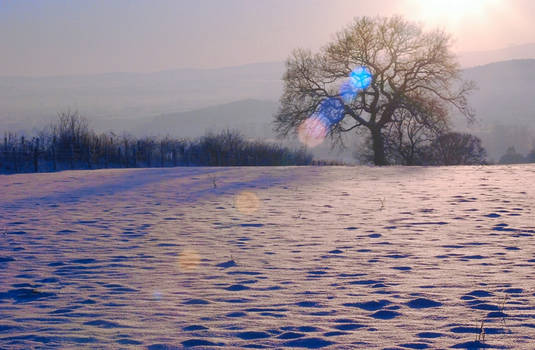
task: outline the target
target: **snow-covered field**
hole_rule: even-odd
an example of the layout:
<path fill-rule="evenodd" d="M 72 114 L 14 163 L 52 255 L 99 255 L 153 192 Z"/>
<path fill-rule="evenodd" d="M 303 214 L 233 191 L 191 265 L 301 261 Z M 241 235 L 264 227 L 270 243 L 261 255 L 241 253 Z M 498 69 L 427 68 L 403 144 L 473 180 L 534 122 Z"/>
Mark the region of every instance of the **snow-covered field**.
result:
<path fill-rule="evenodd" d="M 512 166 L 427 168 L 310 167 L 292 168 L 194 168 L 75 171 L 47 174 L 0 176 L 0 348 L 13 349 L 44 348 L 121 348 L 178 349 L 196 345 L 200 348 L 230 348 L 421 349 L 487 347 L 493 348 L 535 349 L 535 210 L 535 166 Z M 484 328 L 485 336 L 479 346 L 474 341 Z"/>

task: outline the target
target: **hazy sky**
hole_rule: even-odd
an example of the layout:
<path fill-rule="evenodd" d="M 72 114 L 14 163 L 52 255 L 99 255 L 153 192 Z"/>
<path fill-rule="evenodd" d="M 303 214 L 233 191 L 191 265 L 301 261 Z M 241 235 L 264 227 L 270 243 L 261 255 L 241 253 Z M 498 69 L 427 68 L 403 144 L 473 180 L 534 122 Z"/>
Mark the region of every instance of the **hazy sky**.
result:
<path fill-rule="evenodd" d="M 456 39 L 455 50 L 470 51 L 494 49 L 515 45 L 535 42 L 535 1 L 529 0 L 202 0 L 0 0 L 0 75 L 49 75 L 82 74 L 123 71 L 144 72 L 187 67 L 218 67 L 248 63 L 284 60 L 295 47 L 302 47 L 316 49 L 329 41 L 333 34 L 342 28 L 356 16 L 401 14 L 428 27 L 440 26 L 451 32 Z"/>

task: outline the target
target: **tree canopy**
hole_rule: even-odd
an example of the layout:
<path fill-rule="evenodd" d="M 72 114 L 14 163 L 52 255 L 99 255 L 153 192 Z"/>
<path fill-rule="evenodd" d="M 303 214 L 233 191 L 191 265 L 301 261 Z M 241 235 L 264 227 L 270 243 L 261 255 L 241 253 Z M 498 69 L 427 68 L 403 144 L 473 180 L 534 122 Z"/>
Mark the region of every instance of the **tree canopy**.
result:
<path fill-rule="evenodd" d="M 481 140 L 477 137 L 468 133 L 448 132 L 439 136 L 428 146 L 429 150 L 425 154 L 427 164 L 442 165 L 482 165 L 487 164 L 486 157 L 486 151 L 481 144 Z"/>
<path fill-rule="evenodd" d="M 275 129 L 282 137 L 292 133 L 305 134 L 305 141 L 329 136 L 333 142 L 340 141 L 342 133 L 352 130 L 369 130 L 373 146 L 373 160 L 376 165 L 387 165 L 388 161 L 385 151 L 385 128 L 400 122 L 399 117 L 410 117 L 412 123 L 427 125 L 431 119 L 440 124 L 446 122 L 452 107 L 470 119 L 474 118 L 466 97 L 474 87 L 473 83 L 464 81 L 460 75 L 460 67 L 455 56 L 450 50 L 451 40 L 448 34 L 440 30 L 424 31 L 422 27 L 397 16 L 392 17 L 358 17 L 348 26 L 337 34 L 332 42 L 325 46 L 317 53 L 302 49 L 295 50 L 286 62 L 286 71 L 284 75 L 284 89 L 279 110 L 275 118 Z"/>

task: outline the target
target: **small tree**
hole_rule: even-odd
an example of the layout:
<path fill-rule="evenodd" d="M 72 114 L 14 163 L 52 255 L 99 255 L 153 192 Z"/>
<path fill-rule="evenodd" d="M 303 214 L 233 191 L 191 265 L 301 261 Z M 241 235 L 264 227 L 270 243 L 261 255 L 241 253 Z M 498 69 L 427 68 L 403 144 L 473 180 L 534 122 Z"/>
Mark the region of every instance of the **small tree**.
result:
<path fill-rule="evenodd" d="M 499 163 L 502 164 L 518 164 L 526 162 L 526 158 L 521 154 L 517 153 L 515 147 L 509 147 L 506 152 L 500 159 Z"/>
<path fill-rule="evenodd" d="M 480 138 L 470 134 L 454 132 L 450 132 L 439 136 L 430 144 L 425 152 L 427 159 L 425 163 L 433 165 L 479 165 L 486 164 L 486 150 L 482 147 Z"/>
<path fill-rule="evenodd" d="M 90 133 L 89 124 L 86 118 L 80 116 L 78 112 L 70 110 L 58 113 L 57 121 L 50 126 L 53 137 L 56 137 L 57 147 L 56 151 L 60 156 L 60 160 L 69 160 L 71 169 L 74 169 L 75 165 L 75 161 L 83 152 L 84 147 Z"/>
<path fill-rule="evenodd" d="M 526 155 L 525 160 L 530 163 L 535 163 L 535 148 L 534 148 Z"/>
<path fill-rule="evenodd" d="M 396 113 L 401 109 L 411 114 L 430 115 L 437 110 L 442 110 L 436 117 L 446 116 L 449 106 L 453 106 L 469 119 L 474 116 L 467 102 L 468 93 L 474 88 L 473 83 L 463 81 L 460 76 L 460 68 L 454 55 L 450 50 L 450 37 L 442 31 L 423 32 L 422 28 L 399 17 L 385 18 L 381 17 L 373 18 L 363 17 L 356 20 L 344 30 L 337 34 L 335 40 L 315 55 L 306 50 L 296 50 L 287 61 L 284 77 L 284 88 L 279 110 L 275 118 L 275 129 L 282 137 L 297 131 L 309 117 L 319 113 L 330 121 L 327 133 L 333 141 L 340 141 L 342 133 L 355 129 L 364 128 L 370 132 L 373 151 L 373 160 L 376 165 L 384 165 L 388 163 L 385 147 L 385 129 L 395 122 Z M 421 123 L 416 117 L 415 122 Z"/>
<path fill-rule="evenodd" d="M 441 135 L 448 131 L 447 118 L 441 114 L 442 110 L 437 111 L 437 113 L 423 114 L 416 111 L 408 111 L 404 109 L 399 109 L 394 114 L 391 122 L 383 131 L 385 143 L 385 153 L 390 164 L 415 165 L 422 165 L 427 157 L 426 153 L 430 144 Z"/>

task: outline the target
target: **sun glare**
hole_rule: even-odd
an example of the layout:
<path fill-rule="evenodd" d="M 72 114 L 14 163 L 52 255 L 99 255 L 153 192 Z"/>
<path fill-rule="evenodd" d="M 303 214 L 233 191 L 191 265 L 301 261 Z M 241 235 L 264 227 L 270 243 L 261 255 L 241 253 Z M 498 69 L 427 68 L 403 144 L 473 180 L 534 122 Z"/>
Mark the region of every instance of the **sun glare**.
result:
<path fill-rule="evenodd" d="M 487 12 L 498 7 L 504 0 L 407 0 L 411 7 L 413 16 L 431 25 L 455 25 L 461 20 L 467 18 L 483 18 Z"/>

